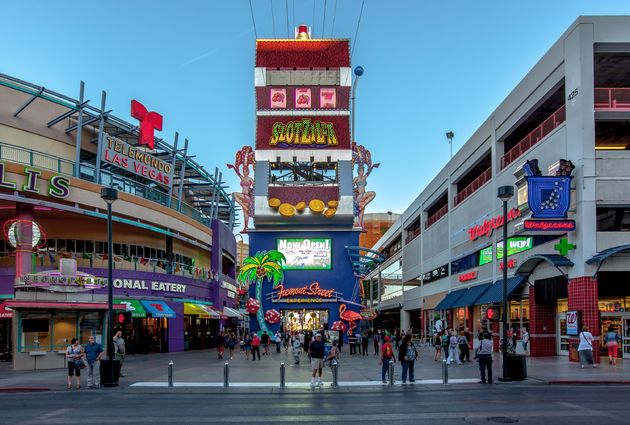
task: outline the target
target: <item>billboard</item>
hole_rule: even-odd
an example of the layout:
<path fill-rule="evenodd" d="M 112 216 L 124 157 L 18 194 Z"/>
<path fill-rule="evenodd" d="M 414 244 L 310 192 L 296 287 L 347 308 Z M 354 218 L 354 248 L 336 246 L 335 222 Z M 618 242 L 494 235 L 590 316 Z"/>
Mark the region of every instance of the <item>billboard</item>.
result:
<path fill-rule="evenodd" d="M 283 238 L 277 240 L 277 250 L 286 256 L 286 262 L 282 265 L 285 270 L 332 270 L 332 239 L 320 238 Z"/>

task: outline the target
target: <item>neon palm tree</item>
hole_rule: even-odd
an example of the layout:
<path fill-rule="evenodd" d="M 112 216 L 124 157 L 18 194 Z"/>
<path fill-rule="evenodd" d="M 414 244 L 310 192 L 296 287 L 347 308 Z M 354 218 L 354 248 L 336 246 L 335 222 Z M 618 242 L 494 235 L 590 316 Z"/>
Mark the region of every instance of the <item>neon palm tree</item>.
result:
<path fill-rule="evenodd" d="M 268 331 L 264 318 L 264 312 L 262 308 L 262 284 L 265 278 L 273 284 L 274 289 L 283 282 L 284 276 L 282 267 L 282 263 L 286 261 L 285 256 L 280 252 L 276 250 L 260 251 L 244 260 L 238 276 L 239 280 L 249 284 L 256 283 L 255 295 L 261 306 L 256 315 L 261 331 Z"/>

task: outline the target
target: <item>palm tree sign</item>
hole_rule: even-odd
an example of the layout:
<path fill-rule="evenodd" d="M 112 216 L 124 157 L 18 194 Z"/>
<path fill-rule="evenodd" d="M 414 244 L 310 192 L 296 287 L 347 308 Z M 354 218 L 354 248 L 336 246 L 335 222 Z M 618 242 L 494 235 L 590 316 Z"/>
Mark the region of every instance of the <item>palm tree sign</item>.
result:
<path fill-rule="evenodd" d="M 285 256 L 280 252 L 276 250 L 271 250 L 267 251 L 260 251 L 244 260 L 238 276 L 239 280 L 249 284 L 256 283 L 256 298 L 262 307 L 262 284 L 265 278 L 273 284 L 274 289 L 283 282 L 284 276 L 282 267 L 282 263 L 286 261 Z M 264 312 L 261 306 L 256 315 L 261 331 L 268 331 L 264 318 Z"/>

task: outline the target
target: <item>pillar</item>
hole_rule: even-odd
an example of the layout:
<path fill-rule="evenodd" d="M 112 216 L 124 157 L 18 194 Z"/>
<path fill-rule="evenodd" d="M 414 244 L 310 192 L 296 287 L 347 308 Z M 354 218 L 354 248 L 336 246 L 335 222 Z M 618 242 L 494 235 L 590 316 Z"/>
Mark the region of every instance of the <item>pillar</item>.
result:
<path fill-rule="evenodd" d="M 532 357 L 552 356 L 556 355 L 557 339 L 555 313 L 556 308 L 555 303 L 550 305 L 536 303 L 535 287 L 530 285 L 529 291 L 530 327 L 529 331 L 530 337 L 530 345 L 529 350 Z"/>
<path fill-rule="evenodd" d="M 34 220 L 34 208 L 33 204 L 16 203 L 16 220 L 23 220 L 16 223 L 16 240 L 17 244 L 16 249 L 16 271 L 15 278 L 17 282 L 21 276 L 32 272 L 32 255 L 33 251 L 32 242 L 32 223 Z"/>
<path fill-rule="evenodd" d="M 500 340 L 501 336 L 500 327 L 500 321 L 498 320 L 493 320 L 491 323 L 491 329 L 493 344 L 493 351 L 495 352 L 499 352 L 500 350 Z"/>
<path fill-rule="evenodd" d="M 600 325 L 600 321 L 598 303 L 598 279 L 590 276 L 583 276 L 569 279 L 568 286 L 568 310 L 577 310 L 581 316 L 582 329 L 587 327 L 594 337 L 593 346 L 593 358 L 597 364 L 600 360 L 600 349 L 599 345 Z M 579 344 L 579 337 L 569 338 L 569 344 Z"/>
<path fill-rule="evenodd" d="M 168 318 L 168 352 L 184 352 L 184 333 L 185 329 L 184 318 L 184 304 L 182 303 L 173 302 L 168 304 L 176 314 L 176 318 Z"/>
<path fill-rule="evenodd" d="M 403 309 L 401 309 L 400 312 L 400 331 L 404 330 L 406 333 L 409 328 L 410 330 L 410 312 Z"/>

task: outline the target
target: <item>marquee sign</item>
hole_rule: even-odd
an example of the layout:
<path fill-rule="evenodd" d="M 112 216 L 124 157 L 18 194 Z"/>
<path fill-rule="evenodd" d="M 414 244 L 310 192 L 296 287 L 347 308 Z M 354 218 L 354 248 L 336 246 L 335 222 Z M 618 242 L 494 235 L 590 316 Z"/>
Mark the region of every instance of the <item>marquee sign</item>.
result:
<path fill-rule="evenodd" d="M 172 164 L 161 160 L 155 157 L 144 150 L 128 144 L 120 139 L 107 135 L 106 141 L 103 143 L 102 152 L 103 161 L 118 167 L 132 173 L 149 179 L 156 183 L 168 187 L 172 187 L 173 171 Z"/>
<path fill-rule="evenodd" d="M 320 288 L 320 282 L 314 282 L 309 285 L 295 288 L 287 288 L 283 285 L 276 286 L 276 291 L 272 296 L 272 302 L 299 303 L 319 303 L 333 301 L 337 301 L 337 294 L 335 288 L 327 289 Z"/>
<path fill-rule="evenodd" d="M 269 140 L 269 146 L 289 147 L 290 145 L 298 147 L 304 146 L 311 147 L 318 147 L 337 146 L 338 142 L 332 122 L 316 121 L 306 118 L 300 121 L 290 121 L 286 123 L 278 122 L 274 123 L 272 130 L 272 135 Z"/>
<path fill-rule="evenodd" d="M 484 220 L 483 224 L 479 225 L 474 225 L 468 229 L 469 238 L 472 242 L 482 236 L 489 237 L 492 235 L 492 231 L 504 225 L 504 218 L 502 214 L 489 220 Z M 508 213 L 507 219 L 509 223 L 510 222 L 520 217 L 521 217 L 521 211 L 517 208 L 512 208 Z"/>
<path fill-rule="evenodd" d="M 0 161 L 0 189 L 16 190 L 28 193 L 54 197 L 55 198 L 64 199 L 69 196 L 70 179 L 60 175 L 54 175 L 50 178 L 48 188 L 41 188 L 40 181 L 41 171 L 28 167 L 24 167 L 25 184 L 18 186 L 16 182 L 8 180 L 5 175 L 5 163 Z"/>

